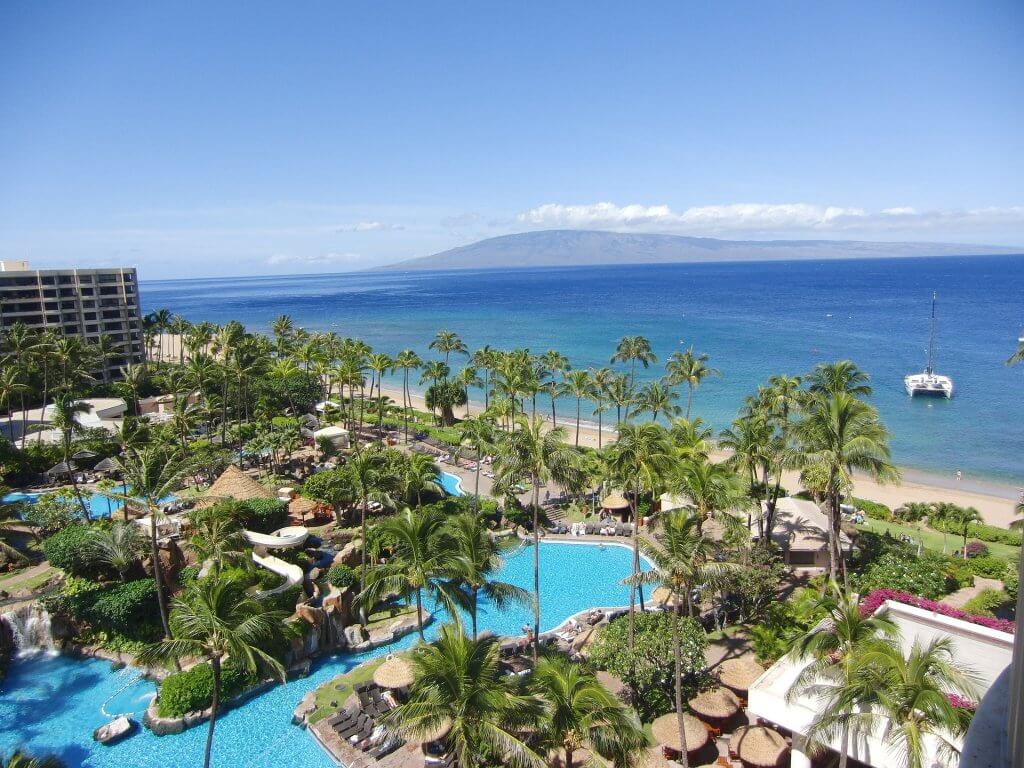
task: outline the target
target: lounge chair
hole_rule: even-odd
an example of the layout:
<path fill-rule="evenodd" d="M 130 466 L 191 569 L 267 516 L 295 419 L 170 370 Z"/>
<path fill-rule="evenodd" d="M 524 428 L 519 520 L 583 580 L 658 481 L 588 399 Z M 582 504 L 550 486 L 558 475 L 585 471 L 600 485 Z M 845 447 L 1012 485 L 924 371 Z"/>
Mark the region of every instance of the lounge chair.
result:
<path fill-rule="evenodd" d="M 397 738 L 390 738 L 380 745 L 368 751 L 368 754 L 378 760 L 390 754 L 402 746 L 405 742 Z"/>
<path fill-rule="evenodd" d="M 360 714 L 358 717 L 344 724 L 344 727 L 336 728 L 335 731 L 340 738 L 344 739 L 348 739 L 352 736 L 358 733 L 373 722 L 366 715 Z"/>

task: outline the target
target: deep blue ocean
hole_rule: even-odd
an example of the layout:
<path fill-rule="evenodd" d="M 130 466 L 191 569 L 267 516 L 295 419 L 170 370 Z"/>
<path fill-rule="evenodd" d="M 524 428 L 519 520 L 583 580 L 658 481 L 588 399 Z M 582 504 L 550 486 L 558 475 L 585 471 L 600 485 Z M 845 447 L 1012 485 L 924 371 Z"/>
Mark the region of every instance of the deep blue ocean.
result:
<path fill-rule="evenodd" d="M 772 262 L 396 273 L 386 272 L 141 282 L 143 310 L 166 308 L 193 321 L 241 321 L 249 330 L 266 332 L 275 316 L 289 313 L 297 325 L 359 338 L 390 355 L 409 346 L 427 358 L 427 345 L 439 328 L 459 332 L 471 349 L 487 344 L 497 348 L 526 347 L 537 353 L 554 348 L 568 356 L 574 367 L 606 366 L 619 337 L 639 334 L 649 337 L 660 362 L 642 375 L 661 376 L 661 363 L 672 352 L 690 345 L 709 354 L 722 379 L 709 379 L 695 394 L 694 411 L 717 428 L 727 426 L 745 396 L 774 373 L 803 374 L 819 362 L 850 358 L 871 374 L 875 401 L 891 431 L 894 460 L 901 465 L 950 477 L 960 468 L 966 477 L 1024 485 L 1021 450 L 1024 439 L 1024 365 L 1010 369 L 1004 364 L 1024 328 L 1024 256 L 808 262 Z M 925 366 L 931 293 L 939 292 L 936 371 L 953 377 L 957 391 L 952 401 L 910 399 L 903 389 L 903 376 Z M 575 407 L 567 402 L 561 408 L 567 416 Z"/>

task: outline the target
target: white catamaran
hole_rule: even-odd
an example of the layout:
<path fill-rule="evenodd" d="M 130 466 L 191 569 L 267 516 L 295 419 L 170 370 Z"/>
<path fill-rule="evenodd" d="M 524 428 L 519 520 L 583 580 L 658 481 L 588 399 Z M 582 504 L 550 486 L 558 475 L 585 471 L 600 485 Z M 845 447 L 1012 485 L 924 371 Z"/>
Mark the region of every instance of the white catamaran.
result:
<path fill-rule="evenodd" d="M 932 303 L 930 337 L 928 351 L 927 367 L 923 373 L 907 375 L 904 380 L 907 393 L 912 397 L 917 395 L 928 396 L 943 396 L 948 399 L 952 397 L 954 389 L 953 381 L 950 377 L 936 374 L 934 373 L 933 364 L 935 337 L 935 317 L 936 293 L 933 292 Z"/>

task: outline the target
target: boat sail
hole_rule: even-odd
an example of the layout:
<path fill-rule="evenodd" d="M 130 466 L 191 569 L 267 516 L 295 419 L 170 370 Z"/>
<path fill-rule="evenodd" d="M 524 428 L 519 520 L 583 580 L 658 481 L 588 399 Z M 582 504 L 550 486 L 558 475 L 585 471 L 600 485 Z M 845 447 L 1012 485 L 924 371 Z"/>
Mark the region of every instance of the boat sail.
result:
<path fill-rule="evenodd" d="M 927 364 L 924 373 L 907 375 L 904 380 L 907 393 L 912 397 L 917 396 L 942 396 L 948 399 L 952 397 L 954 389 L 953 381 L 950 377 L 936 374 L 933 367 L 935 343 L 935 316 L 937 294 L 933 291 L 931 314 L 930 334 Z"/>

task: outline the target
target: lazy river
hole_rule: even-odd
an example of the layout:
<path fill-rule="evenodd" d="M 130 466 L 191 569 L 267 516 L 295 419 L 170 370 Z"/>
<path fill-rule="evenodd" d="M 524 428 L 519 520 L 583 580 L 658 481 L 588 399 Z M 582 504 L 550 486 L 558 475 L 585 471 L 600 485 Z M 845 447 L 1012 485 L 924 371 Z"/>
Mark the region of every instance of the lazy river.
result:
<path fill-rule="evenodd" d="M 53 753 L 70 768 L 163 768 L 201 764 L 206 727 L 195 727 L 179 735 L 157 737 L 144 728 L 120 744 L 108 748 L 92 742 L 91 733 L 114 714 L 131 713 L 139 721 L 156 687 L 131 670 L 112 671 L 110 663 L 92 660 L 81 662 L 54 655 L 39 655 L 16 659 L 0 688 L 0 755 L 20 746 L 37 755 Z M 332 768 L 334 764 L 306 732 L 290 723 L 292 712 L 305 693 L 371 657 L 413 645 L 418 639 L 414 632 L 387 648 L 380 648 L 361 654 L 342 654 L 318 660 L 309 676 L 280 685 L 218 718 L 212 764 L 220 768 L 267 768 L 285 761 L 289 768 Z M 593 606 L 626 606 L 629 590 L 620 581 L 630 573 L 631 550 L 624 546 L 544 541 L 541 545 L 541 627 L 545 630 L 554 628 L 570 616 Z M 533 623 L 529 609 L 498 610 L 481 605 L 478 627 L 500 634 L 519 635 L 524 624 Z M 529 589 L 532 583 L 532 547 L 524 546 L 507 557 L 499 578 Z M 427 631 L 430 638 L 441 622 L 436 620 Z"/>

